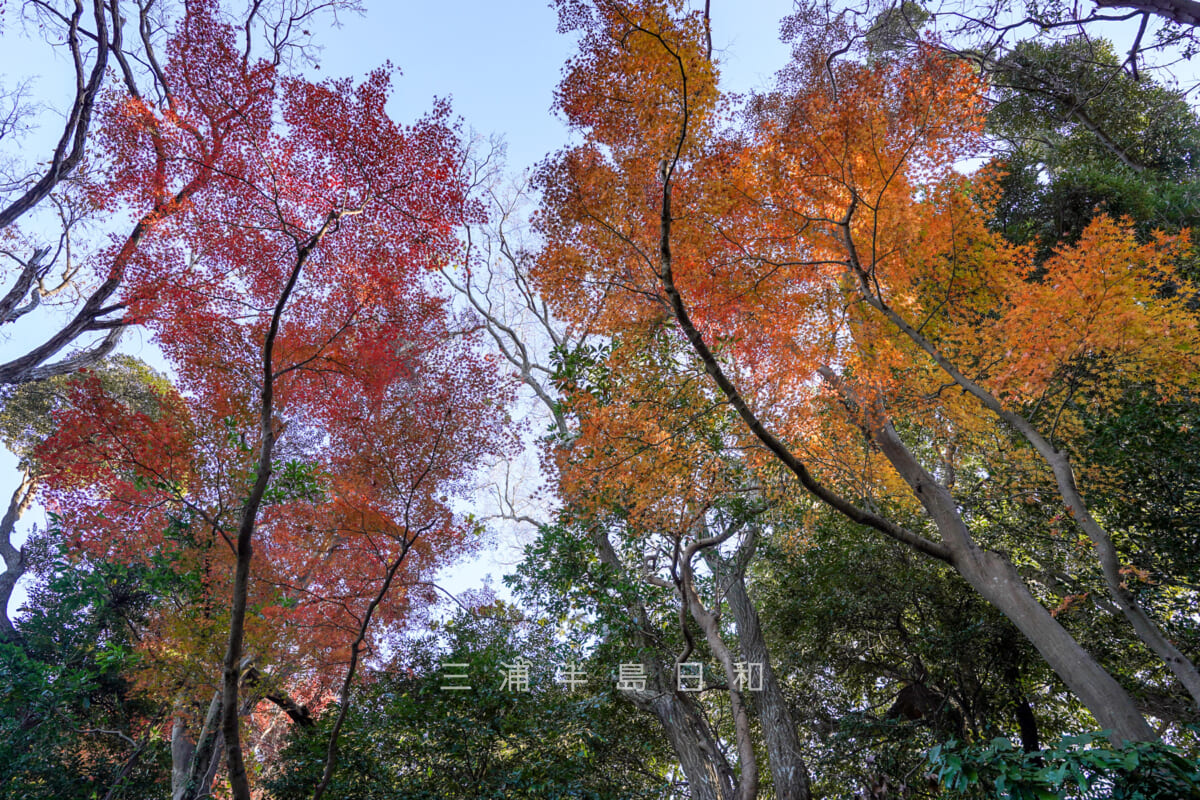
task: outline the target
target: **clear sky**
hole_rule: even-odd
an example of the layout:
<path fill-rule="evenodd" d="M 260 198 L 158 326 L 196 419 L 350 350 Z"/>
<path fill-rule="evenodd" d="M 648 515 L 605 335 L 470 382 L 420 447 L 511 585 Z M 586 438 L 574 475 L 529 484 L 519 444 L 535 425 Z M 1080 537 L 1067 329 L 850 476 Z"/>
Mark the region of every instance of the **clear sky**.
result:
<path fill-rule="evenodd" d="M 403 73 L 395 84 L 393 116 L 401 121 L 411 119 L 427 110 L 433 97 L 447 97 L 466 128 L 485 134 L 501 134 L 507 142 L 509 171 L 518 173 L 567 143 L 569 132 L 551 108 L 562 66 L 574 51 L 574 38 L 556 33 L 557 14 L 545 0 L 510 0 L 501 3 L 482 0 L 453 0 L 432 8 L 410 3 L 385 3 L 376 1 L 369 6 L 365 16 L 344 18 L 342 28 L 321 33 L 325 48 L 320 60 L 322 74 L 360 76 L 387 59 Z M 779 19 L 792 10 L 789 0 L 712 0 L 714 48 L 723 68 L 724 87 L 735 92 L 768 85 L 775 71 L 785 63 L 790 51 L 778 38 Z M 499 577 L 510 570 L 519 551 L 509 535 L 473 561 L 449 567 L 439 580 L 453 592 L 479 585 L 487 573 L 500 591 Z"/>
<path fill-rule="evenodd" d="M 573 51 L 573 39 L 556 33 L 557 14 L 545 0 L 446 0 L 442 3 L 370 2 L 364 17 L 343 17 L 343 28 L 323 33 L 322 73 L 359 76 L 388 59 L 404 73 L 397 84 L 395 117 L 408 120 L 428 107 L 432 96 L 451 97 L 454 111 L 463 117 L 466 125 L 484 134 L 502 133 L 508 142 L 510 167 L 519 172 L 566 143 L 567 131 L 552 111 L 553 94 L 562 66 Z M 777 38 L 778 20 L 792 9 L 788 0 L 715 0 L 712 4 L 714 44 L 724 68 L 727 88 L 739 91 L 765 84 L 786 59 L 789 51 Z"/>

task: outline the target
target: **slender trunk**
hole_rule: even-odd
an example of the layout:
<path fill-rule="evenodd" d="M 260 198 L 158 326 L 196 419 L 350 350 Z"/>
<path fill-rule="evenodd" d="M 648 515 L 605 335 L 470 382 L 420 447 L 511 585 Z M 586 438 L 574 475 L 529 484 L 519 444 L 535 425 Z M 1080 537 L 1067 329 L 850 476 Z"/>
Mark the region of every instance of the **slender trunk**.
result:
<path fill-rule="evenodd" d="M 262 348 L 262 377 L 259 422 L 261 440 L 254 484 L 242 509 L 237 539 L 235 572 L 231 606 L 229 637 L 224 660 L 221 707 L 221 731 L 224 738 L 231 793 L 235 800 L 252 800 L 240 740 L 239 715 L 239 691 L 243 661 L 243 642 L 254 534 L 258 512 L 266 492 L 272 472 L 272 459 L 276 436 L 274 413 L 274 347 L 285 309 L 309 257 L 344 212 L 335 211 L 328 214 L 322 227 L 298 247 L 296 261 L 275 305 Z"/>
<path fill-rule="evenodd" d="M 221 706 L 221 731 L 224 738 L 231 793 L 235 800 L 252 800 L 240 740 L 240 724 L 238 712 L 244 630 L 248 594 L 249 570 L 253 551 L 251 541 L 257 509 L 255 502 L 252 512 L 248 509 L 238 543 L 228 644 L 224 661 Z M 254 492 L 251 497 L 261 499 L 270 475 L 270 445 L 264 444 L 262 452 L 268 467 L 264 470 L 260 461 L 258 484 L 262 484 L 263 490 Z"/>
<path fill-rule="evenodd" d="M 1054 473 L 1062 495 L 1073 516 L 1093 544 L 1109 594 L 1131 625 L 1139 639 L 1164 662 L 1196 703 L 1200 706 L 1200 673 L 1195 666 L 1163 633 L 1155 621 L 1150 618 L 1133 593 L 1126 588 L 1123 582 L 1119 558 L 1110 534 L 1090 513 L 1076 485 L 1074 474 L 1066 454 L 1046 444 L 1038 450 L 1048 449 L 1052 452 L 1043 452 Z"/>
<path fill-rule="evenodd" d="M 726 593 L 726 599 L 733 614 L 743 658 L 748 664 L 762 664 L 762 691 L 748 693 L 755 705 L 763 732 L 776 800 L 810 800 L 809 778 L 795 724 L 772 666 L 769 653 L 763 638 L 759 616 L 745 586 L 744 572 L 738 570 L 730 579 Z"/>
<path fill-rule="evenodd" d="M 723 753 L 715 736 L 694 699 L 687 693 L 679 692 L 674 676 L 666 676 L 658 662 L 651 662 L 647 667 L 647 680 L 645 690 L 621 689 L 620 694 L 638 708 L 654 715 L 665 731 L 688 784 L 691 800 L 734 800 L 736 786 L 733 771 Z M 604 531 L 597 527 L 592 534 L 600 560 L 621 573 L 627 571 Z M 638 624 L 636 638 L 640 648 L 655 651 L 654 643 L 646 632 L 652 629 L 645 607 L 637 603 L 629 603 L 628 608 L 630 615 Z"/>
<path fill-rule="evenodd" d="M 742 526 L 735 523 L 720 535 L 699 539 L 689 544 L 682 554 L 679 564 L 681 600 L 702 630 L 713 653 L 721 664 L 726 677 L 738 756 L 738 778 L 735 797 L 739 800 L 756 800 L 758 793 L 758 766 L 751 736 L 749 719 L 732 654 L 722 638 L 718 614 L 705 607 L 696 590 L 691 562 L 696 553 L 703 549 L 717 546 Z"/>
<path fill-rule="evenodd" d="M 212 796 L 212 790 L 221 761 L 220 757 L 224 746 L 224 740 L 223 733 L 218 729 L 213 740 L 213 751 L 209 758 L 207 768 L 203 772 L 199 785 L 201 790 L 197 796 L 198 800 L 204 800 Z"/>
<path fill-rule="evenodd" d="M 738 774 L 734 794 L 735 800 L 755 800 L 758 796 L 758 766 L 751 736 L 749 720 L 742 691 L 737 687 L 738 677 L 731 652 L 721 637 L 717 617 L 694 601 L 688 602 L 693 616 L 703 631 L 710 647 L 722 666 L 729 689 L 728 694 L 734 723 L 735 737 L 738 754 Z"/>
<path fill-rule="evenodd" d="M 1005 679 L 1009 686 L 1023 750 L 1027 753 L 1036 752 L 1041 749 L 1040 733 L 1036 718 L 1027 696 L 1020 684 L 1020 671 L 1016 664 L 1011 664 L 1005 671 Z"/>
<path fill-rule="evenodd" d="M 349 710 L 351 689 L 370 623 L 374 613 L 387 594 L 400 566 L 404 561 L 413 541 L 406 539 L 402 545 L 400 554 L 395 558 L 387 570 L 385 579 L 379 591 L 369 604 L 362 618 L 356 638 L 351 647 L 351 657 L 347 672 L 339 692 L 338 704 L 339 708 L 328 743 L 326 757 L 321 779 L 313 795 L 313 800 L 320 800 L 331 782 L 338 758 L 338 738 Z"/>
<path fill-rule="evenodd" d="M 125 761 L 104 796 L 103 800 L 113 800 L 121 789 L 121 784 L 134 769 L 151 740 L 151 735 L 147 733 L 137 745 L 135 749 Z"/>
<path fill-rule="evenodd" d="M 216 691 L 213 695 L 199 734 L 194 743 L 188 739 L 186 725 L 181 714 L 176 714 L 172 730 L 172 800 L 195 800 L 208 795 L 213 782 L 222 740 L 219 724 L 221 716 L 221 691 Z"/>

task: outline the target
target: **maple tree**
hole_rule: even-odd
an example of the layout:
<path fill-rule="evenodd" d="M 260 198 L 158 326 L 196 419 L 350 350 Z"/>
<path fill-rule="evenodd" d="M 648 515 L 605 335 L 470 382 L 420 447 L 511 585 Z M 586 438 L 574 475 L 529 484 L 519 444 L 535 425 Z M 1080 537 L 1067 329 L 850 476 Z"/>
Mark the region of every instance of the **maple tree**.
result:
<path fill-rule="evenodd" d="M 609 672 L 616 661 L 637 664 L 645 673 L 645 686 L 618 688 L 617 697 L 655 719 L 673 750 L 692 797 L 713 800 L 753 796 L 769 787 L 779 799 L 800 800 L 809 796 L 809 775 L 791 710 L 767 648 L 747 575 L 757 546 L 781 521 L 772 499 L 748 481 L 735 450 L 720 445 L 736 420 L 716 415 L 697 378 L 697 364 L 668 337 L 656 337 L 643 352 L 592 334 L 586 321 L 567 326 L 556 318 L 533 286 L 534 252 L 518 220 L 526 193 L 492 190 L 489 224 L 469 229 L 467 265 L 447 276 L 474 308 L 499 351 L 551 423 L 542 450 L 561 507 L 551 514 L 542 509 L 517 512 L 522 499 L 501 495 L 507 520 L 537 526 L 537 538 L 508 582 L 545 625 L 554 625 L 589 641 L 585 670 Z M 679 670 L 695 670 L 706 663 L 704 680 L 717 691 L 705 694 L 678 690 Z M 752 662 L 762 685 L 748 692 L 737 670 Z M 657 364 L 684 362 L 680 374 L 660 375 Z M 628 409 L 642 404 L 654 419 L 631 420 Z M 631 369 L 612 370 L 609 361 L 625 358 Z M 613 462 L 623 464 L 625 471 L 604 469 Z M 736 755 L 725 750 L 730 739 L 737 747 Z"/>
<path fill-rule="evenodd" d="M 109 790 L 206 796 L 226 761 L 231 796 L 498 791 L 688 794 L 707 799 L 909 791 L 930 757 L 948 785 L 969 777 L 952 762 L 1016 763 L 1039 788 L 1065 758 L 1088 772 L 1150 752 L 1148 714 L 1169 730 L 1195 717 L 1195 674 L 1185 490 L 1141 504 L 1119 494 L 1128 477 L 1153 488 L 1163 477 L 1143 456 L 1163 442 L 1162 461 L 1186 459 L 1197 363 L 1187 189 L 1190 111 L 1170 92 L 1115 79 L 1109 55 L 1071 79 L 1170 115 L 1113 116 L 1043 91 L 1085 47 L 1011 52 L 1007 109 L 988 113 L 992 131 L 1034 128 L 1053 145 L 1024 162 L 961 173 L 954 161 L 975 154 L 1003 64 L 986 63 L 992 84 L 895 15 L 871 29 L 862 64 L 806 39 L 774 90 L 742 101 L 718 92 L 709 17 L 681 1 L 561 0 L 560 27 L 581 33 L 558 100 L 583 142 L 546 160 L 534 180 L 543 195 L 535 245 L 514 235 L 520 211 L 502 203 L 488 216 L 467 197 L 478 182 L 444 104 L 408 129 L 388 119 L 389 72 L 322 84 L 286 76 L 287 33 L 253 59 L 249 21 L 195 1 L 142 66 L 128 48 L 99 49 L 120 82 L 95 95 L 93 168 L 70 188 L 120 230 L 72 276 L 95 275 L 103 295 L 11 374 L 0 430 L 33 478 L 14 499 L 18 511 L 38 490 L 53 510 L 54 529 L 37 542 L 45 580 L 0 664 L 11 680 L 7 786 L 31 776 L 60 792 L 106 780 Z M 631 660 L 645 669 L 646 685 L 576 702 L 540 685 L 531 706 L 483 689 L 477 699 L 439 695 L 433 722 L 422 719 L 422 693 L 438 690 L 437 648 L 396 639 L 431 600 L 431 572 L 478 545 L 481 524 L 454 511 L 476 463 L 503 452 L 513 385 L 496 377 L 496 361 L 509 365 L 551 421 L 542 451 L 557 508 L 545 515 L 508 505 L 504 516 L 539 529 L 510 583 L 533 610 L 506 620 L 532 637 L 463 616 L 448 632 L 483 671 L 519 652 L 580 654 L 593 677 Z M 168 381 L 127 360 L 95 362 L 116 330 L 137 323 L 152 332 L 175 372 Z M 1035 752 L 1058 735 L 1093 726 L 1088 713 L 1133 748 Z M 1026 758 L 937 748 L 953 736 L 977 743 L 1018 729 Z M 1093 189 L 1134 220 L 1105 216 L 1084 200 L 1043 228 L 1054 192 L 1075 201 Z M 457 316 L 425 276 L 440 269 L 476 314 Z M 20 261 L 12 311 L 39 278 L 44 255 Z M 706 692 L 680 691 L 674 669 L 703 661 Z M 739 691 L 738 662 L 762 664 L 762 691 Z M 1051 182 L 1026 194 L 1029 175 L 1048 164 Z M 119 38 L 118 3 L 95 7 Z M 469 732 L 480 723 L 497 735 L 474 749 Z M 500 359 L 479 355 L 477 334 L 490 335 Z M 91 335 L 99 346 L 50 364 Z M 53 696 L 57 658 L 71 684 Z M 82 374 L 30 382 L 87 364 Z"/>
<path fill-rule="evenodd" d="M 430 572 L 473 546 L 475 526 L 449 506 L 478 460 L 501 449 L 505 388 L 422 275 L 455 257 L 457 226 L 472 214 L 459 168 L 459 146 L 444 105 L 405 129 L 386 114 L 389 75 L 381 69 L 356 86 L 347 81 L 310 82 L 280 75 L 272 62 L 249 60 L 215 4 L 191 3 L 158 68 L 167 89 L 162 102 L 114 95 L 103 107 L 100 140 L 111 159 L 98 201 L 137 220 L 131 235 L 105 253 L 126 317 L 149 328 L 177 374 L 177 389 L 163 394 L 154 414 L 141 413 L 113 399 L 94 381 L 78 383 L 37 457 L 46 467 L 44 493 L 72 546 L 118 563 L 164 561 L 194 578 L 193 606 L 159 614 L 146 638 L 147 680 L 178 695 L 172 735 L 180 738 L 173 793 L 177 798 L 201 795 L 223 748 L 233 797 L 250 797 L 240 720 L 264 695 L 299 717 L 306 712 L 277 690 L 310 675 L 321 688 L 344 666 L 338 701 L 344 715 L 354 672 L 383 625 L 393 629 L 429 597 Z M 195 741 L 187 740 L 188 706 L 200 700 L 217 663 L 223 675 Z M 336 758 L 336 728 L 327 754 L 330 771 Z"/>
<path fill-rule="evenodd" d="M 66 374 L 93 365 L 114 350 L 125 327 L 120 303 L 113 302 L 126 264 L 100 243 L 96 252 L 79 253 L 98 244 L 79 234 L 78 229 L 98 215 L 96 187 L 91 179 L 89 147 L 96 144 L 95 123 L 104 96 L 152 97 L 169 105 L 182 77 L 162 70 L 164 40 L 179 20 L 187 20 L 191 6 L 150 2 L 123 3 L 118 0 L 94 0 L 90 3 L 39 0 L 24 4 L 23 10 L 52 44 L 67 51 L 74 79 L 62 126 L 50 152 L 21 138 L 29 133 L 33 109 L 20 86 L 5 93 L 0 139 L 45 157 L 39 162 L 6 164 L 0 190 L 0 238 L 9 287 L 0 300 L 0 325 L 28 328 L 37 316 L 29 316 L 45 302 L 72 302 L 66 289 L 76 289 L 75 311 L 64 323 L 22 334 L 24 352 L 0 365 L 0 384 L 15 384 Z M 247 64 L 258 58 L 275 67 L 311 62 L 309 23 L 358 5 L 352 0 L 266 0 L 250 4 L 239 16 L 222 8 L 216 13 L 237 29 L 240 59 Z M 163 196 L 155 214 L 168 217 L 176 206 Z M 47 231 L 60 228 L 56 244 L 46 246 Z M 157 217 L 142 219 L 144 227 Z M 47 220 L 48 206 L 56 212 Z"/>
<path fill-rule="evenodd" d="M 1046 474 L 1062 517 L 1090 540 L 1107 591 L 1141 640 L 1195 697 L 1196 670 L 1129 591 L 1110 533 L 1090 511 L 1071 463 L 1072 420 L 1063 395 L 1110 403 L 1112 383 L 1135 371 L 1168 393 L 1188 387 L 1196 374 L 1197 328 L 1183 296 L 1161 295 L 1188 243 L 1165 234 L 1140 243 L 1126 223 L 1100 218 L 1036 269 L 1029 251 L 1009 244 L 986 226 L 993 177 L 985 173 L 969 181 L 951 168 L 958 157 L 971 154 L 982 123 L 981 84 L 965 65 L 945 59 L 930 47 L 873 65 L 800 63 L 784 91 L 758 99 L 741 131 L 722 133 L 722 108 L 699 19 L 671 3 L 566 4 L 588 30 L 561 87 L 560 106 L 585 139 L 542 169 L 544 248 L 537 280 L 557 312 L 569 319 L 584 308 L 593 327 L 634 348 L 667 319 L 702 362 L 712 385 L 760 445 L 750 456 L 763 470 L 786 468 L 813 497 L 858 522 L 950 565 L 1019 628 L 1073 692 L 1118 740 L 1156 738 L 1129 695 L 1038 600 L 1006 555 L 994 549 L 953 498 L 957 469 Z M 873 510 L 875 496 L 924 513 L 926 521 L 910 527 Z M 630 406 L 619 412 L 643 425 L 653 422 L 653 410 Z M 1098 357 L 1110 365 L 1106 376 L 1087 375 L 1080 364 Z M 848 437 L 865 437 L 871 446 L 856 454 L 843 446 Z M 904 433 L 929 430 L 932 445 L 917 447 Z M 988 439 L 1020 444 L 1001 458 Z M 592 448 L 620 443 L 610 430 Z"/>
<path fill-rule="evenodd" d="M 18 458 L 19 482 L 0 525 L 0 550 L 5 562 L 5 571 L 0 577 L 0 600 L 7 604 L 19 577 L 24 574 L 27 560 L 24 550 L 13 545 L 12 540 L 16 524 L 34 501 L 42 472 L 42 466 L 36 458 L 36 449 L 53 431 L 52 411 L 68 395 L 77 376 L 62 375 L 23 384 L 7 394 L 0 416 L 0 440 Z M 148 411 L 156 404 L 157 395 L 153 387 L 166 381 L 137 360 L 126 356 L 115 356 L 101 362 L 92 374 L 112 394 L 128 405 Z M 11 622 L 5 614 L 0 616 L 0 639 L 11 641 L 18 638 Z"/>
<path fill-rule="evenodd" d="M 0 368 L 0 382 L 9 392 L 21 385 L 68 375 L 96 365 L 113 352 L 131 321 L 119 294 L 133 252 L 148 230 L 180 209 L 182 201 L 206 184 L 205 171 L 199 168 L 188 183 L 174 187 L 179 194 L 159 196 L 148 213 L 130 223 L 123 248 L 115 245 L 107 229 L 98 235 L 88 230 L 104 219 L 104 206 L 114 188 L 95 170 L 110 152 L 96 133 L 96 119 L 123 96 L 136 101 L 149 96 L 169 107 L 193 76 L 166 73 L 162 68 L 164 41 L 179 20 L 187 18 L 190 7 L 151 2 L 123 3 L 118 0 L 64 3 L 42 0 L 22 4 L 22 10 L 53 46 L 66 50 L 74 77 L 62 127 L 48 153 L 32 138 L 34 105 L 28 102 L 23 84 L 4 92 L 0 141 L 29 160 L 6 159 L 0 184 L 0 257 L 8 287 L 0 301 L 0 326 L 18 349 Z M 246 66 L 259 59 L 278 68 L 296 62 L 309 62 L 310 33 L 305 24 L 356 5 L 345 0 L 267 0 L 250 4 L 239 17 L 218 8 L 217 13 L 238 29 L 241 60 Z M 8 526 L 3 529 L 5 562 L 4 587 L 13 586 L 25 570 L 19 549 L 12 541 L 13 528 L 35 483 L 25 474 L 12 496 Z M 213 124 L 211 145 L 241 122 L 235 115 Z M 206 30 L 187 27 L 176 41 L 203 39 Z M 61 320 L 49 316 L 48 306 L 68 310 Z M 165 150 L 158 153 L 164 164 L 170 156 Z"/>

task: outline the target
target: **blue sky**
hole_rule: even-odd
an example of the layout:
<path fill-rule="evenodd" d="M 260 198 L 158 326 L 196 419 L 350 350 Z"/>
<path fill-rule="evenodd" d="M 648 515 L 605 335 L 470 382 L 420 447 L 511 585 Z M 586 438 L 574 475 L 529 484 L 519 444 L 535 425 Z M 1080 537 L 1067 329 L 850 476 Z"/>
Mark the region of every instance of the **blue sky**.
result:
<path fill-rule="evenodd" d="M 364 17 L 344 16 L 342 28 L 321 33 L 319 38 L 325 45 L 321 60 L 323 74 L 360 76 L 388 59 L 404 73 L 396 83 L 395 117 L 404 121 L 420 114 L 435 96 L 451 98 L 454 109 L 468 126 L 484 134 L 499 133 L 507 140 L 510 166 L 515 172 L 533 165 L 545 155 L 566 143 L 567 131 L 550 108 L 562 66 L 573 51 L 573 38 L 556 34 L 557 14 L 544 0 L 450 0 L 441 3 L 371 2 Z M 713 4 L 714 44 L 724 68 L 726 87 L 738 91 L 765 84 L 786 59 L 789 51 L 778 39 L 778 20 L 792 9 L 788 0 L 717 0 Z"/>
<path fill-rule="evenodd" d="M 569 132 L 551 107 L 563 64 L 574 52 L 574 38 L 556 33 L 557 13 L 544 0 L 516 0 L 512 2 L 482 2 L 478 0 L 453 0 L 435 8 L 414 8 L 412 3 L 372 4 L 364 17 L 345 17 L 341 28 L 320 33 L 325 46 L 320 61 L 323 74 L 361 76 L 387 59 L 403 73 L 395 82 L 391 113 L 398 121 L 412 120 L 429 108 L 433 97 L 449 98 L 464 127 L 484 135 L 501 134 L 507 143 L 509 172 L 520 173 L 568 142 Z M 733 92 L 768 85 L 775 71 L 786 62 L 790 49 L 778 40 L 779 19 L 792 9 L 789 0 L 713 1 L 714 50 L 722 66 L 722 84 Z M 487 574 L 493 575 L 493 588 L 506 595 L 498 578 L 510 570 L 519 552 L 510 534 L 472 560 L 449 567 L 438 580 L 455 593 L 479 585 Z"/>

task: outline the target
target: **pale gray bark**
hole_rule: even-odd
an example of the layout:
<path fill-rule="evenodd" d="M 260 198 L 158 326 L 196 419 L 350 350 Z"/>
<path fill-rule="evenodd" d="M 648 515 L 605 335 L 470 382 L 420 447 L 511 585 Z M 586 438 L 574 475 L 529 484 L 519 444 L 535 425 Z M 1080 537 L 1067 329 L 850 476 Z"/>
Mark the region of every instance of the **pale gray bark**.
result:
<path fill-rule="evenodd" d="M 742 546 L 750 551 L 738 554 L 737 563 L 721 562 L 718 554 L 712 554 L 709 563 L 717 566 L 723 576 L 729 570 L 725 584 L 725 597 L 733 616 L 743 660 L 748 664 L 762 664 L 762 691 L 747 693 L 757 712 L 768 756 L 768 766 L 771 773 L 775 800 L 808 800 L 810 796 L 809 774 L 803 756 L 797 728 L 773 667 L 762 631 L 759 615 L 746 587 L 745 568 L 753 552 L 753 540 Z"/>
<path fill-rule="evenodd" d="M 695 701 L 663 686 L 656 695 L 643 702 L 634 701 L 640 707 L 653 713 L 665 730 L 688 783 L 691 800 L 733 800 L 737 795 L 733 772 L 720 749 L 717 740 Z"/>
<path fill-rule="evenodd" d="M 878 311 L 915 344 L 960 387 L 977 399 L 985 408 L 1033 447 L 1051 469 L 1060 495 L 1074 519 L 1093 545 L 1109 595 L 1132 626 L 1137 637 L 1163 661 L 1196 702 L 1200 705 L 1200 673 L 1192 663 L 1163 633 L 1124 585 L 1118 555 L 1110 534 L 1091 513 L 1080 491 L 1067 453 L 1057 448 L 1024 416 L 1005 407 L 996 396 L 965 374 L 928 338 L 907 321 L 886 302 L 860 262 L 850 230 L 850 222 L 858 201 L 851 206 L 841 227 L 849 258 L 849 263 L 867 304 Z"/>
<path fill-rule="evenodd" d="M 1094 0 L 1097 6 L 1103 8 L 1113 8 L 1134 10 L 1152 14 L 1183 25 L 1195 26 L 1200 23 L 1200 3 L 1193 0 Z"/>
<path fill-rule="evenodd" d="M 678 691 L 676 676 L 666 676 L 661 665 L 656 662 L 647 665 L 647 684 L 645 690 L 620 690 L 621 694 L 638 708 L 653 714 L 664 728 L 688 784 L 692 800 L 733 800 L 736 796 L 736 782 L 733 770 L 720 747 L 717 739 L 693 696 L 689 693 Z M 604 531 L 597 528 L 592 534 L 601 562 L 623 573 L 625 568 Z M 652 629 L 645 608 L 639 604 L 629 604 L 628 611 L 638 624 L 638 643 L 640 647 L 653 649 L 653 643 L 647 632 Z"/>
<path fill-rule="evenodd" d="M 213 695 L 199 733 L 194 743 L 188 736 L 186 720 L 182 713 L 177 713 L 173 719 L 171 744 L 172 760 L 172 800 L 198 800 L 209 795 L 220 760 L 222 736 L 219 726 L 221 706 L 221 694 L 218 690 Z"/>
<path fill-rule="evenodd" d="M 706 607 L 696 590 L 692 562 L 697 552 L 716 547 L 736 533 L 742 526 L 740 522 L 729 525 L 725 531 L 717 535 L 698 537 L 684 549 L 679 561 L 679 590 L 682 602 L 703 632 L 711 650 L 721 664 L 725 674 L 734 726 L 735 740 L 738 753 L 738 777 L 735 797 L 739 800 L 756 800 L 758 793 L 758 766 L 744 696 L 738 685 L 738 677 L 732 652 L 723 639 L 720 628 L 719 613 Z"/>
<path fill-rule="evenodd" d="M 188 735 L 186 719 L 181 710 L 177 709 L 177 713 L 172 717 L 171 737 L 170 741 L 171 745 L 172 766 L 171 779 L 171 794 L 172 800 L 182 800 L 188 781 L 189 770 L 196 747 Z"/>
<path fill-rule="evenodd" d="M 920 464 L 888 422 L 874 428 L 871 433 L 884 455 L 914 492 L 952 551 L 954 567 L 981 595 L 1005 615 L 1025 635 L 1055 672 L 1093 714 L 1102 727 L 1109 730 L 1116 741 L 1153 741 L 1159 738 L 1146 721 L 1127 692 L 1057 621 L 1035 598 L 1010 561 L 1000 554 L 983 550 L 976 545 L 949 490 L 936 481 Z"/>
<path fill-rule="evenodd" d="M 17 639 L 17 632 L 8 616 L 7 609 L 17 582 L 25 572 L 26 560 L 24 548 L 17 548 L 13 542 L 16 524 L 32 503 L 35 486 L 35 482 L 30 470 L 27 466 L 22 472 L 20 482 L 11 497 L 9 505 L 0 523 L 0 555 L 4 563 L 4 571 L 0 575 L 0 641 Z"/>
<path fill-rule="evenodd" d="M 647 665 L 647 685 L 645 691 L 621 690 L 622 695 L 638 708 L 654 715 L 666 734 L 687 782 L 691 800 L 734 800 L 738 796 L 734 772 L 727 760 L 712 729 L 695 699 L 688 693 L 676 691 L 675 677 L 666 675 L 658 663 Z"/>

